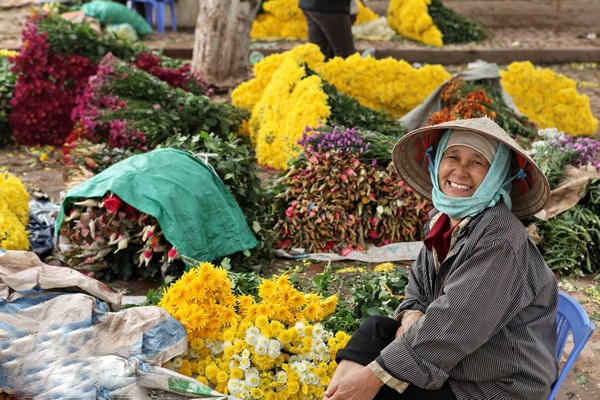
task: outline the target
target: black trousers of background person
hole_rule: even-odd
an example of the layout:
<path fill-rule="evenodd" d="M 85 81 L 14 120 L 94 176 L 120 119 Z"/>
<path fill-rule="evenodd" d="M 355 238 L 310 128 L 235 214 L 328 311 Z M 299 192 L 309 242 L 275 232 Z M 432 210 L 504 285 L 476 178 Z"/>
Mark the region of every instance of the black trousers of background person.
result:
<path fill-rule="evenodd" d="M 345 58 L 355 53 L 356 51 L 352 34 L 352 22 L 350 14 L 340 13 L 324 12 L 309 10 L 302 10 L 307 21 L 309 42 L 318 45 L 327 59 L 337 56 Z"/>
<path fill-rule="evenodd" d="M 338 351 L 336 357 L 338 363 L 342 360 L 349 360 L 365 366 L 377 358 L 382 350 L 394 340 L 397 329 L 400 327 L 401 323 L 391 318 L 375 316 L 377 317 L 371 317 L 362 322 L 358 329 L 352 336 L 345 348 Z M 447 381 L 440 389 L 434 390 L 430 390 L 422 389 L 417 386 L 410 384 L 405 391 L 401 394 L 394 389 L 386 385 L 382 387 L 375 398 L 375 400 L 457 400 Z"/>

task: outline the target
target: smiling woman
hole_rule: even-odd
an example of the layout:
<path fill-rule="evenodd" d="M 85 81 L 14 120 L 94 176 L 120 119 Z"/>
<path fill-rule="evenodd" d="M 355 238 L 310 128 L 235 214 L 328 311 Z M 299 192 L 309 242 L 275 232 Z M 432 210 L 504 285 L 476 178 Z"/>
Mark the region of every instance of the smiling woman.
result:
<path fill-rule="evenodd" d="M 549 187 L 545 178 L 533 161 L 507 133 L 488 117 L 454 121 L 416 129 L 400 139 L 393 149 L 394 166 L 403 180 L 417 192 L 432 200 L 435 208 L 426 227 L 424 245 L 412 268 L 404 299 L 392 317 L 372 317 L 362 323 L 345 348 L 337 353 L 338 366 L 326 393 L 326 399 L 404 399 L 511 398 L 546 399 L 557 374 L 555 319 L 557 304 L 557 286 L 553 274 L 518 219 L 536 214 L 549 199 Z"/>

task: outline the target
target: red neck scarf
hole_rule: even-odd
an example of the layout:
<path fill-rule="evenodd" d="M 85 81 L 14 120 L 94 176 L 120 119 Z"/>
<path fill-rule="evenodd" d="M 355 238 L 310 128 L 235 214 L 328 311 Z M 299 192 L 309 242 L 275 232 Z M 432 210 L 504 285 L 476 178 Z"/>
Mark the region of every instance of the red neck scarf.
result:
<path fill-rule="evenodd" d="M 425 246 L 429 250 L 435 249 L 440 263 L 444 261 L 449 251 L 451 236 L 454 227 L 451 227 L 451 222 L 449 216 L 446 214 L 441 214 L 435 224 L 430 230 L 424 241 Z"/>

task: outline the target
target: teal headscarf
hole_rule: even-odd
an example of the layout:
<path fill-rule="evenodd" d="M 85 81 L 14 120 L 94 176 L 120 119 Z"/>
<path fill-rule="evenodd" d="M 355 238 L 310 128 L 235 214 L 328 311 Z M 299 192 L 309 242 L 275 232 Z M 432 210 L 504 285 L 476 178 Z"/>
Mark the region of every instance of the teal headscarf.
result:
<path fill-rule="evenodd" d="M 441 138 L 434 161 L 428 150 L 427 155 L 429 159 L 429 171 L 433 186 L 432 193 L 432 201 L 435 208 L 453 219 L 460 219 L 475 216 L 487 208 L 495 206 L 500 200 L 509 208 L 513 208 L 509 192 L 513 178 L 509 177 L 511 162 L 511 151 L 509 147 L 500 142 L 490 167 L 483 181 L 471 197 L 448 197 L 440 190 L 438 176 L 440 163 L 449 139 L 452 134 L 452 130 L 447 130 Z"/>

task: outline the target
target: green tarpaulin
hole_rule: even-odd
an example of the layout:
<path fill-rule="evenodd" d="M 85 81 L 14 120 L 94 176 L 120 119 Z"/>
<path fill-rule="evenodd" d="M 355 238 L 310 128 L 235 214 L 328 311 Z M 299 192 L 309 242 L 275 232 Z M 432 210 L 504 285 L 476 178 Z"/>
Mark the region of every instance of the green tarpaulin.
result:
<path fill-rule="evenodd" d="M 158 221 L 166 239 L 178 249 L 179 253 L 199 261 L 210 261 L 236 252 L 254 247 L 259 243 L 250 230 L 238 205 L 216 174 L 203 161 L 181 150 L 165 148 L 130 157 L 110 167 L 67 192 L 56 220 L 56 233 L 61 229 L 65 211 L 69 209 L 71 204 L 83 198 L 100 198 L 111 192 L 120 197 L 123 201 L 144 213 L 154 216 Z"/>

